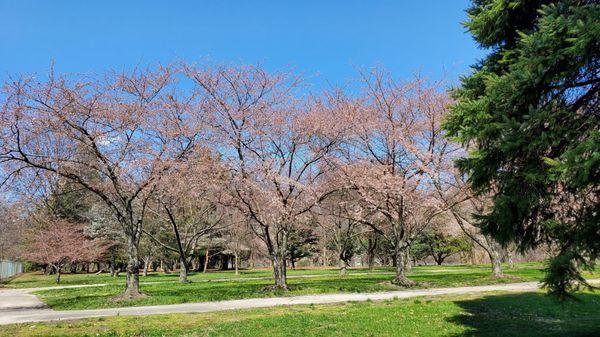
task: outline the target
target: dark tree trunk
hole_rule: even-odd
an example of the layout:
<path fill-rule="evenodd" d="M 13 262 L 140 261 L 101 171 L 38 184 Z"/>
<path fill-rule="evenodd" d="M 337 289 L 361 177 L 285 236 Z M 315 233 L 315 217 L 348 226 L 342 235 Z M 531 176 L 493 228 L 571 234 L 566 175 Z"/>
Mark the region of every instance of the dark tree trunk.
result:
<path fill-rule="evenodd" d="M 178 228 L 177 221 L 176 223 L 175 217 L 169 208 L 165 205 L 164 207 L 168 215 L 173 228 L 177 244 L 178 251 L 179 255 L 180 267 L 180 272 L 179 279 L 180 283 L 188 283 L 188 278 L 187 280 L 189 266 L 188 264 L 187 253 L 184 248 Z"/>
<path fill-rule="evenodd" d="M 60 284 L 61 278 L 61 267 L 59 266 L 54 266 L 55 272 L 55 280 L 56 284 Z"/>
<path fill-rule="evenodd" d="M 227 270 L 228 268 L 229 260 L 229 256 L 221 254 L 221 262 L 220 269 L 223 270 Z"/>
<path fill-rule="evenodd" d="M 367 262 L 369 270 L 373 270 L 374 269 L 375 259 L 375 253 L 377 246 L 377 240 L 373 237 L 374 233 L 373 233 L 368 236 L 367 252 Z"/>
<path fill-rule="evenodd" d="M 196 258 L 196 261 L 194 270 L 195 272 L 199 272 L 203 263 L 202 255 L 198 254 Z"/>
<path fill-rule="evenodd" d="M 128 260 L 126 268 L 126 289 L 123 294 L 117 297 L 117 299 L 129 299 L 138 298 L 143 296 L 139 289 L 139 278 L 140 262 L 138 256 L 138 244 L 137 235 L 134 233 L 128 233 L 127 254 Z"/>
<path fill-rule="evenodd" d="M 111 255 L 109 268 L 110 270 L 111 277 L 116 277 L 117 275 L 117 269 L 115 263 L 115 253 L 113 249 L 111 249 Z"/>
<path fill-rule="evenodd" d="M 275 288 L 283 290 L 288 290 L 287 279 L 287 272 L 286 259 L 288 252 L 287 241 L 288 237 L 288 233 L 284 231 L 281 231 L 281 235 L 276 238 L 277 240 L 275 244 L 269 232 L 269 228 L 267 226 L 264 230 L 267 245 L 267 249 L 271 259 L 275 284 Z"/>
<path fill-rule="evenodd" d="M 273 274 L 275 282 L 275 287 L 283 290 L 287 290 L 288 288 L 287 284 L 286 265 L 284 254 L 278 254 L 276 253 L 271 255 L 271 259 L 273 270 Z"/>

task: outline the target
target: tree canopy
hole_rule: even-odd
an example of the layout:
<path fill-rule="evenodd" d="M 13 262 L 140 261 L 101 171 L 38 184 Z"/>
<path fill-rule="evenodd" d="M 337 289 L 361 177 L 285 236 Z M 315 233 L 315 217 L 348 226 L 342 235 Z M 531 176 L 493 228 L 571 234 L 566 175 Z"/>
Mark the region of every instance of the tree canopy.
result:
<path fill-rule="evenodd" d="M 478 220 L 483 229 L 504 244 L 515 240 L 523 251 L 545 243 L 551 244 L 556 255 L 549 261 L 545 283 L 553 294 L 563 295 L 586 283 L 580 273 L 582 268 L 592 268 L 600 250 L 600 113 L 598 107 L 600 80 L 600 5 L 595 1 L 575 1 L 475 0 L 468 12 L 469 18 L 465 25 L 480 46 L 489 50 L 488 56 L 472 67 L 472 75 L 462 78 L 460 87 L 453 91 L 454 105 L 444 124 L 449 135 L 469 146 L 470 151 L 467 157 L 458 161 L 459 168 L 469 176 L 471 186 L 479 193 L 494 193 L 491 209 Z"/>

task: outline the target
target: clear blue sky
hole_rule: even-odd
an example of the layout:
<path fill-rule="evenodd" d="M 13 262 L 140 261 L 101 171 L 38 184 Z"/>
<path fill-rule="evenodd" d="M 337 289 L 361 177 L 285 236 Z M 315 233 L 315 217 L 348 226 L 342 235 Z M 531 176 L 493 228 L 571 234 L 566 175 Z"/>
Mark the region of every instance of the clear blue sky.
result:
<path fill-rule="evenodd" d="M 306 76 L 317 76 L 322 80 L 338 83 L 355 75 L 354 66 L 383 66 L 399 77 L 405 77 L 417 71 L 435 79 L 445 72 L 451 80 L 468 71 L 468 66 L 484 55 L 460 23 L 467 18 L 463 10 L 469 6 L 468 0 L 392 1 L 311 0 L 195 1 L 65 1 L 0 0 L 0 78 L 21 73 L 45 73 L 54 59 L 57 71 L 92 73 L 113 69 L 126 69 L 134 66 L 181 60 L 196 61 L 260 63 L 270 69 L 292 67 Z"/>

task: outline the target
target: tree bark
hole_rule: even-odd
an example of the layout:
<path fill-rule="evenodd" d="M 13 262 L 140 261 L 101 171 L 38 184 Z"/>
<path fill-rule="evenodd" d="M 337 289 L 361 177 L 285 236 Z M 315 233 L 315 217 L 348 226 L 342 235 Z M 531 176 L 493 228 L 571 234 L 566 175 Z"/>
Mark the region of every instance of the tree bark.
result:
<path fill-rule="evenodd" d="M 410 272 L 412 269 L 412 262 L 410 256 L 410 246 L 404 250 L 404 256 L 403 258 L 404 268 L 406 272 Z"/>
<path fill-rule="evenodd" d="M 374 269 L 375 259 L 375 252 L 377 245 L 377 240 L 371 237 L 375 234 L 371 234 L 368 238 L 367 253 L 367 262 L 369 270 L 373 270 Z"/>
<path fill-rule="evenodd" d="M 170 220 L 175 235 L 179 256 L 180 265 L 180 269 L 179 282 L 182 283 L 188 283 L 188 278 L 187 280 L 189 266 L 188 264 L 187 253 L 183 246 L 177 223 L 173 214 L 170 208 L 166 205 L 163 206 L 166 211 Z"/>
<path fill-rule="evenodd" d="M 239 275 L 239 257 L 237 252 L 234 252 L 234 263 L 235 271 L 235 275 Z"/>
<path fill-rule="evenodd" d="M 206 273 L 208 268 L 209 260 L 210 249 L 207 246 L 205 253 L 205 259 L 204 264 L 203 273 Z"/>
<path fill-rule="evenodd" d="M 182 283 L 189 283 L 188 278 L 188 272 L 189 266 L 188 268 L 188 263 L 185 258 L 181 257 L 180 260 L 180 267 L 179 282 Z"/>
<path fill-rule="evenodd" d="M 347 263 L 345 261 L 341 260 L 340 261 L 340 274 L 339 272 L 340 277 L 344 277 L 347 276 L 348 272 L 347 271 Z"/>
<path fill-rule="evenodd" d="M 396 275 L 392 282 L 393 284 L 404 287 L 410 287 L 415 285 L 415 282 L 409 279 L 406 275 L 406 261 L 407 255 L 405 251 L 408 247 L 402 248 L 397 248 L 395 253 L 394 260 Z"/>
<path fill-rule="evenodd" d="M 148 257 L 147 256 L 144 260 L 143 275 L 144 277 L 148 276 L 148 271 L 150 262 L 150 258 Z"/>
<path fill-rule="evenodd" d="M 508 267 L 510 269 L 514 269 L 515 265 L 514 267 L 513 253 L 510 248 L 511 247 L 507 247 L 506 251 L 506 255 Z"/>
<path fill-rule="evenodd" d="M 128 262 L 126 268 L 126 288 L 125 292 L 121 295 L 116 298 L 118 299 L 127 299 L 138 298 L 143 296 L 139 289 L 139 272 L 140 266 L 138 254 L 138 244 L 137 235 L 134 233 L 129 233 L 128 237 L 127 248 L 127 252 Z"/>
<path fill-rule="evenodd" d="M 110 272 L 111 277 L 116 277 L 117 275 L 116 271 L 115 258 L 115 253 L 113 249 L 111 249 L 111 254 L 109 266 Z"/>
<path fill-rule="evenodd" d="M 470 232 L 465 226 L 465 222 L 454 210 L 450 210 L 453 216 L 465 234 L 470 237 L 473 241 L 481 247 L 487 252 L 491 262 L 492 268 L 492 277 L 497 278 L 504 276 L 502 271 L 500 251 L 501 249 L 500 245 L 491 237 L 488 235 L 483 235 L 483 241 L 477 235 Z"/>
<path fill-rule="evenodd" d="M 492 266 L 492 277 L 497 278 L 504 277 L 501 264 L 501 257 L 499 244 L 496 243 L 493 238 L 490 238 L 486 236 L 486 240 L 489 246 L 487 250 Z"/>
<path fill-rule="evenodd" d="M 56 284 L 60 284 L 61 278 L 61 268 L 62 267 L 54 265 L 55 271 L 55 280 Z"/>
<path fill-rule="evenodd" d="M 284 254 L 276 253 L 271 255 L 271 260 L 273 268 L 273 274 L 275 282 L 275 287 L 284 290 L 288 290 L 285 260 Z"/>

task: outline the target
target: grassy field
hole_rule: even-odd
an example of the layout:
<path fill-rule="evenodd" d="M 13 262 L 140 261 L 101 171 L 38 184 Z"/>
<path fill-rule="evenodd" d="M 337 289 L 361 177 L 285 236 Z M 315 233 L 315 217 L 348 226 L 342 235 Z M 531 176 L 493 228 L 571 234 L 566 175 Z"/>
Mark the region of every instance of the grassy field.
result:
<path fill-rule="evenodd" d="M 0 336 L 133 336 L 140 337 L 163 336 L 388 336 L 503 336 L 507 337 L 528 336 L 600 336 L 600 294 L 582 293 L 577 295 L 579 301 L 562 303 L 541 293 L 497 294 L 435 297 L 391 301 L 283 307 L 198 314 L 176 314 L 140 317 L 113 317 L 49 323 L 34 323 L 4 326 L 0 331 Z"/>
<path fill-rule="evenodd" d="M 188 277 L 191 282 L 198 282 L 227 279 L 231 280 L 249 278 L 270 278 L 272 275 L 272 269 L 264 268 L 266 269 L 243 270 L 237 275 L 232 271 L 210 271 L 206 273 L 199 272 L 190 272 Z M 106 273 L 97 275 L 93 273 L 89 274 L 82 273 L 78 274 L 62 274 L 60 285 L 114 284 L 123 285 L 125 281 L 125 272 L 116 277 L 112 277 Z M 47 287 L 56 286 L 54 275 L 45 275 L 41 273 L 26 273 L 3 285 L 8 288 L 24 288 Z M 166 282 L 177 282 L 179 278 L 179 274 L 175 271 L 168 274 L 160 272 L 151 272 L 146 276 L 140 276 L 140 280 L 145 283 Z M 288 270 L 288 276 L 319 275 L 338 275 L 338 270 L 331 268 L 313 268 L 309 269 L 304 269 Z M 376 268 L 372 270 L 358 268 L 350 271 L 354 274 L 363 273 L 393 273 L 393 269 L 389 268 Z M 454 265 L 447 269 L 454 269 L 458 270 Z"/>
<path fill-rule="evenodd" d="M 339 277 L 335 269 L 307 269 L 290 271 L 289 278 L 290 291 L 286 292 L 266 290 L 271 283 L 269 270 L 244 271 L 238 276 L 231 272 L 194 273 L 190 276 L 191 284 L 177 284 L 177 274 L 152 274 L 143 278 L 142 292 L 150 296 L 140 299 L 116 302 L 110 299 L 123 291 L 124 275 L 114 279 L 106 275 L 81 274 L 77 275 L 64 275 L 64 285 L 106 283 L 107 286 L 90 287 L 75 289 L 57 289 L 38 291 L 34 293 L 54 309 L 65 310 L 182 303 L 248 298 L 348 292 L 371 292 L 399 289 L 387 282 L 393 278 L 393 270 L 384 268 L 373 271 L 362 269 L 351 270 L 348 276 L 343 278 Z M 506 270 L 508 278 L 496 279 L 490 278 L 489 267 L 484 265 L 478 266 L 457 265 L 453 266 L 427 266 L 414 268 L 409 276 L 417 282 L 419 288 L 465 286 L 540 280 L 543 273 L 541 264 L 522 264 L 511 270 Z M 36 274 L 26 274 L 9 282 L 6 287 L 35 287 L 51 285 L 51 276 Z M 265 279 L 246 279 L 250 277 L 264 277 Z M 589 277 L 599 277 L 597 273 Z"/>

